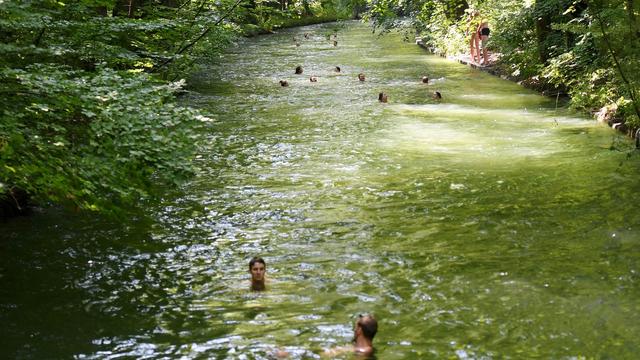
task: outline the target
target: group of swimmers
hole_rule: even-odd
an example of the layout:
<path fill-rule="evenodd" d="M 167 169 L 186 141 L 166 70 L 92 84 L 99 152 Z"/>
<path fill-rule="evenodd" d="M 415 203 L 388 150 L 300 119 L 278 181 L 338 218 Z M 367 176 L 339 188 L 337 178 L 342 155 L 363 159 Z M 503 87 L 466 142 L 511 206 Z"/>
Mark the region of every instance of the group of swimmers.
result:
<path fill-rule="evenodd" d="M 384 103 L 388 103 L 388 94 L 381 92 L 378 95 L 378 101 Z M 443 95 L 438 91 L 434 91 L 431 96 L 435 100 L 441 100 Z M 297 75 L 301 75 L 304 71 L 301 65 L 297 65 L 294 72 Z M 358 80 L 363 83 L 366 79 L 366 78 L 364 73 L 358 73 Z M 420 81 L 425 84 L 429 84 L 429 76 L 423 76 Z M 288 81 L 284 80 L 279 80 L 280 85 L 283 87 L 288 87 L 289 85 Z M 312 75 L 309 79 L 311 83 L 312 82 L 318 82 L 318 78 L 316 75 Z M 334 68 L 334 72 L 341 73 L 341 69 L 338 65 Z"/>
<path fill-rule="evenodd" d="M 374 351 L 373 344 L 373 339 L 377 332 L 378 325 L 376 320 L 373 315 L 359 315 L 354 327 L 353 346 L 339 347 L 327 350 L 322 354 L 326 356 L 336 356 L 342 353 L 351 352 L 363 356 L 368 356 L 372 355 Z M 256 256 L 249 261 L 249 272 L 251 276 L 251 290 L 256 291 L 267 291 L 266 263 L 263 258 Z M 279 350 L 276 355 L 279 357 L 289 357 L 287 351 Z"/>
<path fill-rule="evenodd" d="M 387 103 L 389 99 L 388 93 L 380 92 L 378 95 L 378 101 L 382 103 Z M 334 47 L 338 45 L 337 38 L 337 34 L 328 35 L 328 40 L 333 41 L 333 45 Z M 433 99 L 438 101 L 442 99 L 442 94 L 438 91 L 434 91 L 431 96 Z M 304 72 L 302 66 L 297 65 L 294 72 L 296 75 L 300 75 Z M 283 87 L 288 87 L 290 83 L 286 80 L 279 80 L 279 84 Z M 358 73 L 358 80 L 363 83 L 366 79 L 364 73 Z M 422 76 L 421 82 L 425 84 L 429 84 L 429 76 Z M 311 75 L 309 79 L 310 82 L 318 82 L 318 77 L 315 75 Z M 300 46 L 300 43 L 297 37 L 293 36 L 293 40 L 296 47 Z M 341 73 L 341 69 L 338 65 L 334 68 L 334 72 Z M 304 38 L 309 40 L 309 33 L 304 33 Z"/>

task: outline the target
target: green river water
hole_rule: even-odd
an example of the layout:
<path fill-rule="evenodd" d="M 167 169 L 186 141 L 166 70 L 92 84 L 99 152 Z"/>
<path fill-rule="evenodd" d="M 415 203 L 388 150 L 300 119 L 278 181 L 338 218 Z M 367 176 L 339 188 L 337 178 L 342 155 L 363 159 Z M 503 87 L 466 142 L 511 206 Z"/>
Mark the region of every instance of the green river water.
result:
<path fill-rule="evenodd" d="M 1 224 L 0 253 L 0 352 L 3 358 L 156 359 L 182 358 L 271 359 L 274 349 L 286 350 L 294 358 L 317 358 L 323 349 L 350 343 L 357 314 L 373 312 L 380 322 L 375 342 L 377 359 L 464 359 L 589 358 L 634 359 L 640 355 L 640 156 L 631 141 L 609 129 L 513 83 L 424 52 L 395 33 L 380 37 L 360 23 L 318 25 L 242 40 L 190 81 L 195 91 L 183 99 L 212 117 L 197 157 L 198 176 L 177 191 L 168 191 L 161 204 L 137 210 L 140 215 L 119 221 L 49 209 Z M 255 255 L 264 256 L 272 283 L 266 293 L 248 291 L 248 260 Z M 389 104 L 376 101 L 380 90 L 389 93 Z M 439 104 L 428 96 L 435 89 L 444 95 Z M 338 27 L 337 48 L 326 37 Z M 304 75 L 293 75 L 296 64 L 305 67 Z M 427 73 L 433 82 L 427 86 L 418 80 Z M 359 71 L 366 73 L 366 82 L 357 81 Z M 280 79 L 288 80 L 290 87 L 279 87 Z M 317 83 L 308 82 L 311 74 L 320 77 Z"/>

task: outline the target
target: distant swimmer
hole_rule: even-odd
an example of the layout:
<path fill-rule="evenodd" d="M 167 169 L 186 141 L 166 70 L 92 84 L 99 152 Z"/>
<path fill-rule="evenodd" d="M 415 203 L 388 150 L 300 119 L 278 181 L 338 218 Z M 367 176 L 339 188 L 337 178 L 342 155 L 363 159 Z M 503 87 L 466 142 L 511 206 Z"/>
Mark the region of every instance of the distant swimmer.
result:
<path fill-rule="evenodd" d="M 359 81 L 364 82 L 365 80 L 365 75 L 363 73 L 359 73 L 358 76 Z"/>
<path fill-rule="evenodd" d="M 442 98 L 442 96 L 440 92 L 436 91 L 432 94 L 432 98 L 436 100 L 441 100 Z"/>
<path fill-rule="evenodd" d="M 266 290 L 266 264 L 264 260 L 260 257 L 256 256 L 250 260 L 249 265 L 249 272 L 251 275 L 251 290 L 256 291 L 262 291 Z"/>
<path fill-rule="evenodd" d="M 382 92 L 380 92 L 378 98 L 379 101 L 383 103 L 387 103 L 388 101 L 388 95 Z"/>
<path fill-rule="evenodd" d="M 368 357 L 374 354 L 373 339 L 377 332 L 378 326 L 377 320 L 371 315 L 359 315 L 355 325 L 354 331 L 353 346 L 340 347 L 328 350 L 323 353 L 323 356 L 328 357 L 334 357 L 347 352 L 354 352 L 356 355 Z"/>
<path fill-rule="evenodd" d="M 305 39 L 309 39 L 309 33 L 304 33 L 304 37 Z"/>
<path fill-rule="evenodd" d="M 289 84 L 288 81 L 284 80 L 280 80 L 279 82 L 282 87 L 286 87 L 290 85 Z"/>
<path fill-rule="evenodd" d="M 295 74 L 302 74 L 303 72 L 303 70 L 302 65 L 301 67 L 300 65 L 296 67 L 295 70 Z"/>
<path fill-rule="evenodd" d="M 338 41 L 336 40 L 333 41 L 333 46 L 336 47 L 338 46 Z"/>
<path fill-rule="evenodd" d="M 422 79 L 422 83 L 428 84 L 429 82 L 429 77 L 427 76 L 423 76 Z"/>
<path fill-rule="evenodd" d="M 335 72 L 339 73 L 341 72 L 341 68 L 338 66 L 336 66 L 334 70 Z"/>
<path fill-rule="evenodd" d="M 319 79 L 315 76 L 311 76 L 309 80 L 311 81 L 309 82 L 317 82 L 318 80 Z"/>

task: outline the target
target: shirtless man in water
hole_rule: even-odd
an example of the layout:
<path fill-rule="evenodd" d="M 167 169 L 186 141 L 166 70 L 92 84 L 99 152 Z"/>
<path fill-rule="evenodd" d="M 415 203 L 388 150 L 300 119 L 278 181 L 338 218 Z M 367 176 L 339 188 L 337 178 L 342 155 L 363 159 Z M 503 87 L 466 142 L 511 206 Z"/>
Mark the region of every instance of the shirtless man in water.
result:
<path fill-rule="evenodd" d="M 341 347 L 327 350 L 323 353 L 323 357 L 334 357 L 343 353 L 352 352 L 356 355 L 366 357 L 368 357 L 372 355 L 374 351 L 373 344 L 373 339 L 377 331 L 378 326 L 377 321 L 372 315 L 359 315 L 358 319 L 355 324 L 354 333 L 353 346 Z"/>
<path fill-rule="evenodd" d="M 262 291 L 266 290 L 266 264 L 264 260 L 260 257 L 256 256 L 250 260 L 249 265 L 249 272 L 251 275 L 251 290 L 256 291 Z"/>

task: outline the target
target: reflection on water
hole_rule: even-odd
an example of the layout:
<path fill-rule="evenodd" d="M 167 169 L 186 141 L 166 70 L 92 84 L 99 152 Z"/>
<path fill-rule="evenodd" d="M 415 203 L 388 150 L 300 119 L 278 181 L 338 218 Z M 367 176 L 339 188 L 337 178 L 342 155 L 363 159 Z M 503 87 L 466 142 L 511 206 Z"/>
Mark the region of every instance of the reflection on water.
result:
<path fill-rule="evenodd" d="M 354 23 L 339 31 L 337 48 L 325 40 L 332 25 L 318 25 L 245 40 L 230 50 L 221 63 L 191 80 L 197 90 L 186 100 L 214 117 L 197 158 L 198 176 L 178 192 L 168 193 L 160 205 L 139 210 L 149 216 L 114 222 L 51 211 L 7 223 L 8 239 L 0 241 L 0 321 L 3 352 L 18 357 L 267 359 L 280 349 L 297 358 L 318 358 L 322 350 L 351 343 L 354 320 L 359 313 L 375 313 L 381 328 L 374 342 L 380 359 L 431 358 L 631 358 L 640 351 L 639 290 L 640 230 L 638 157 L 629 141 L 519 86 L 425 53 L 414 45 L 401 42 L 396 34 L 377 38 L 366 26 Z M 275 281 L 266 293 L 248 291 L 248 260 L 258 253 L 267 259 L 267 274 Z M 388 105 L 376 101 L 380 90 L 391 94 Z M 436 90 L 444 95 L 438 104 L 429 95 Z M 292 72 L 298 64 L 306 70 L 300 77 Z M 366 82 L 357 81 L 359 71 L 367 74 Z M 298 48 L 291 41 L 293 34 L 302 41 Z M 291 84 L 285 89 L 278 85 L 282 78 Z M 308 82 L 311 75 L 320 77 L 317 83 Z M 428 74 L 432 84 L 419 83 Z"/>

